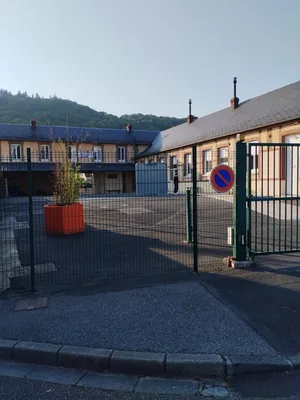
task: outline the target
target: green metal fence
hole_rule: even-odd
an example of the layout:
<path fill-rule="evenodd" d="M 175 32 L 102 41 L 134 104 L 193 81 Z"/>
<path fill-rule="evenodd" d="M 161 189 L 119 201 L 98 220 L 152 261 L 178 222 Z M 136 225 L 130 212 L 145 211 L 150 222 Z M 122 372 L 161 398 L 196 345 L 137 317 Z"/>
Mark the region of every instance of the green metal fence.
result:
<path fill-rule="evenodd" d="M 38 291 L 57 289 L 72 285 L 83 284 L 89 282 L 110 281 L 182 273 L 189 273 L 220 268 L 224 258 L 232 255 L 232 248 L 227 242 L 227 228 L 232 225 L 232 193 L 221 194 L 214 192 L 202 191 L 202 185 L 210 186 L 209 174 L 213 167 L 219 163 L 220 151 L 201 152 L 195 147 L 177 153 L 176 173 L 178 173 L 178 190 L 176 190 L 174 168 L 169 162 L 156 164 L 158 172 L 151 181 L 133 182 L 135 166 L 131 159 L 118 161 L 115 153 L 103 153 L 101 160 L 62 152 L 47 154 L 24 149 L 17 160 L 9 156 L 0 157 L 1 181 L 5 190 L 0 205 L 0 294 L 27 290 Z M 45 208 L 58 203 L 54 191 L 56 174 L 66 158 L 84 175 L 78 200 L 82 204 L 84 219 L 84 231 L 73 234 L 54 235 L 46 229 Z M 141 193 L 153 193 L 147 189 L 162 185 L 168 190 L 164 195 L 140 195 L 135 189 L 142 184 Z M 235 160 L 235 150 L 227 151 L 227 163 L 233 167 Z M 160 180 L 163 175 L 167 181 L 167 185 Z"/>
<path fill-rule="evenodd" d="M 247 146 L 247 229 L 248 232 L 247 239 L 248 256 L 264 254 L 300 252 L 299 239 L 299 202 L 300 198 L 299 187 L 299 163 L 300 145 L 291 143 L 248 143 L 241 146 Z"/>

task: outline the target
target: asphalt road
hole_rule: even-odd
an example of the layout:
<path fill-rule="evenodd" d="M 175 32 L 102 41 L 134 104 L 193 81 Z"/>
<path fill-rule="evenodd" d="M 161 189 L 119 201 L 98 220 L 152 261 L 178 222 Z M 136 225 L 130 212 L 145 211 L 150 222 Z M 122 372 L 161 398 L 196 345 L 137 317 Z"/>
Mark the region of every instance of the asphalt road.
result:
<path fill-rule="evenodd" d="M 7 400 L 72 400 L 76 399 L 81 400 L 95 400 L 99 399 L 104 400 L 202 400 L 207 398 L 199 393 L 195 395 L 179 395 L 147 393 L 133 393 L 103 390 L 90 388 L 83 388 L 72 386 L 68 386 L 40 381 L 34 381 L 29 379 L 0 376 L 0 398 Z M 228 396 L 222 398 L 236 400 L 266 400 L 271 398 L 279 400 L 298 400 L 300 396 L 300 375 L 298 371 L 285 374 L 256 375 L 243 377 L 237 380 L 231 381 L 231 388 L 228 389 Z"/>
<path fill-rule="evenodd" d="M 200 271 L 199 278 L 202 284 L 221 301 L 226 304 L 265 338 L 274 348 L 283 353 L 292 355 L 300 353 L 300 338 L 299 334 L 300 328 L 300 255 L 296 254 L 261 256 L 256 258 L 256 266 L 249 270 L 220 270 L 216 272 Z"/>
<path fill-rule="evenodd" d="M 7 400 L 75 400 L 117 400 L 202 400 L 208 398 L 199 394 L 195 395 L 175 395 L 167 394 L 163 395 L 159 394 L 143 393 L 131 393 L 111 391 L 88 388 L 80 388 L 72 386 L 66 386 L 43 382 L 31 381 L 23 379 L 0 377 L 0 398 Z M 240 399 L 240 396 L 229 397 L 234 400 Z"/>
<path fill-rule="evenodd" d="M 118 287 L 123 280 L 125 285 L 130 284 L 126 277 L 145 279 L 147 283 L 156 275 L 180 272 L 191 272 L 193 263 L 190 247 L 182 243 L 182 239 L 185 235 L 185 211 L 184 196 L 171 196 L 166 199 L 162 198 L 99 198 L 86 201 L 86 213 L 87 229 L 84 235 L 62 238 L 52 238 L 44 236 L 42 220 L 43 216 L 43 198 L 36 198 L 34 202 L 35 240 L 36 263 L 54 262 L 57 271 L 37 276 L 37 281 L 42 287 L 59 289 L 61 285 L 69 285 L 86 281 L 112 282 L 111 287 Z M 249 271 L 233 271 L 218 267 L 220 260 L 231 249 L 226 245 L 227 227 L 231 220 L 232 204 L 215 198 L 199 196 L 199 239 L 200 243 L 199 272 L 200 281 L 216 296 L 250 324 L 279 351 L 290 354 L 300 353 L 300 313 L 299 302 L 300 280 L 300 260 L 298 255 L 287 255 L 263 256 L 257 259 L 259 267 Z M 16 229 L 21 259 L 25 266 L 29 263 L 28 229 Z M 27 199 L 14 199 L 16 203 L 6 210 L 6 214 L 14 213 L 20 222 L 27 219 Z M 284 239 L 284 230 L 290 233 L 289 225 L 281 222 L 281 244 Z M 28 287 L 29 280 L 24 278 L 17 281 L 17 285 Z M 264 233 L 268 226 L 264 215 L 262 228 Z M 277 225 L 276 231 L 279 238 L 279 221 L 275 220 Z M 296 241 L 297 237 L 293 235 L 291 240 Z"/>

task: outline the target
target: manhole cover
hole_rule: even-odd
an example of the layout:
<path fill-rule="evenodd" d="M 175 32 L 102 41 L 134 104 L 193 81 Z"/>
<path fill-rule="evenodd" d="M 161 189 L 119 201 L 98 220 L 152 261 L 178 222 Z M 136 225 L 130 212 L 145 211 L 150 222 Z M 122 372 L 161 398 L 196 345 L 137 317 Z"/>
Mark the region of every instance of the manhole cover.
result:
<path fill-rule="evenodd" d="M 229 396 L 229 394 L 228 390 L 223 387 L 207 387 L 201 391 L 201 395 L 205 397 L 209 397 L 224 398 Z"/>
<path fill-rule="evenodd" d="M 48 298 L 46 297 L 43 297 L 39 298 L 34 298 L 22 300 L 20 300 L 17 304 L 15 308 L 15 311 L 19 311 L 32 310 L 42 308 L 44 308 L 48 306 Z"/>

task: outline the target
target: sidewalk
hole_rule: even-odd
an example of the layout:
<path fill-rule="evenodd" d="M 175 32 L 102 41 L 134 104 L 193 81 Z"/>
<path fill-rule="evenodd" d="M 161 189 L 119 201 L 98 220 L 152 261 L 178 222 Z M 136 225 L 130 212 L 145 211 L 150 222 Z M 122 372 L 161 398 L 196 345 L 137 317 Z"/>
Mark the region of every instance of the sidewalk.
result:
<path fill-rule="evenodd" d="M 0 338 L 7 339 L 79 346 L 126 350 L 196 354 L 199 353 L 245 355 L 275 355 L 276 351 L 248 325 L 234 314 L 230 309 L 219 301 L 196 281 L 161 285 L 117 292 L 111 292 L 82 296 L 58 294 L 50 297 L 47 307 L 23 312 L 14 312 L 15 301 L 0 301 L 0 310 L 3 322 L 0 327 Z"/>
<path fill-rule="evenodd" d="M 258 265 L 254 270 L 221 270 L 201 271 L 196 275 L 183 275 L 171 278 L 156 278 L 134 281 L 113 282 L 96 286 L 88 285 L 80 289 L 69 290 L 64 293 L 40 294 L 0 299 L 0 310 L 3 322 L 0 327 L 0 339 L 28 342 L 47 343 L 54 345 L 58 355 L 63 346 L 79 346 L 82 353 L 87 352 L 87 348 L 110 349 L 108 364 L 118 355 L 132 360 L 135 356 L 143 360 L 144 352 L 160 355 L 161 366 L 164 372 L 171 355 L 186 356 L 185 360 L 192 361 L 195 354 L 200 359 L 218 356 L 225 368 L 225 376 L 229 375 L 230 362 L 235 363 L 235 371 L 239 370 L 241 364 L 246 365 L 246 370 L 282 370 L 283 366 L 296 369 L 300 367 L 300 339 L 298 334 L 300 327 L 300 306 L 299 302 L 300 280 L 299 256 L 279 256 L 257 259 Z M 27 353 L 31 346 L 19 342 L 15 348 L 24 348 Z M 24 305 L 22 301 L 28 302 L 26 311 L 14 311 Z M 40 308 L 38 303 L 45 306 Z M 36 350 L 40 349 L 38 344 Z"/>

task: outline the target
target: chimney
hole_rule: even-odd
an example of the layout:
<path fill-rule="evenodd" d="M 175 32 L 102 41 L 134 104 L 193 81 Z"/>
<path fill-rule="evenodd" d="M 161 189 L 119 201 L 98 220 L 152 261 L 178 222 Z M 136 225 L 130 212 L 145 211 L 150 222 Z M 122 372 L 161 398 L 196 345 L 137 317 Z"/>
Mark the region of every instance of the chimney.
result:
<path fill-rule="evenodd" d="M 194 117 L 191 112 L 191 109 L 192 101 L 193 100 L 189 99 L 189 114 L 187 118 L 187 123 L 190 124 L 194 121 Z"/>
<path fill-rule="evenodd" d="M 127 132 L 130 132 L 128 133 L 132 132 L 132 125 L 130 124 L 128 124 L 126 128 Z"/>
<path fill-rule="evenodd" d="M 239 99 L 236 95 L 236 89 L 237 79 L 235 76 L 233 79 L 234 90 L 234 94 L 233 97 L 230 101 L 231 105 L 231 110 L 234 111 L 237 107 L 238 109 L 239 103 Z"/>
<path fill-rule="evenodd" d="M 36 122 L 34 118 L 32 116 L 31 123 L 31 127 L 33 130 L 36 129 Z"/>

